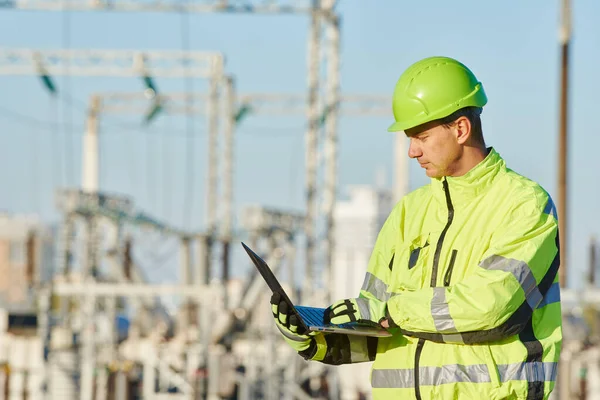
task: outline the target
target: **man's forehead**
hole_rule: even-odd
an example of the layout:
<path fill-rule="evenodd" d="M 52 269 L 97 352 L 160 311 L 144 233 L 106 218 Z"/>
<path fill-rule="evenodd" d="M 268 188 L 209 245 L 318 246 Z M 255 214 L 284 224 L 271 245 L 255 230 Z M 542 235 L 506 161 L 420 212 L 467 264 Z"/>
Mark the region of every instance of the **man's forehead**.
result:
<path fill-rule="evenodd" d="M 417 137 L 424 134 L 441 125 L 440 121 L 435 120 L 437 121 L 431 121 L 415 127 L 411 128 L 408 129 L 404 131 L 407 137 Z"/>

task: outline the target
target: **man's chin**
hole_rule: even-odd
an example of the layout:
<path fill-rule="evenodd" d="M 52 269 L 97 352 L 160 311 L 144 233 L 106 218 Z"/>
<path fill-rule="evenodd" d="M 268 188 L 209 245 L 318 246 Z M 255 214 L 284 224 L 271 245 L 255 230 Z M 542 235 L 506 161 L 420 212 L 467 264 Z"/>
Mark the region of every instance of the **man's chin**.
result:
<path fill-rule="evenodd" d="M 438 178 L 440 177 L 438 171 L 436 171 L 431 168 L 427 168 L 425 171 L 426 175 L 430 178 Z"/>

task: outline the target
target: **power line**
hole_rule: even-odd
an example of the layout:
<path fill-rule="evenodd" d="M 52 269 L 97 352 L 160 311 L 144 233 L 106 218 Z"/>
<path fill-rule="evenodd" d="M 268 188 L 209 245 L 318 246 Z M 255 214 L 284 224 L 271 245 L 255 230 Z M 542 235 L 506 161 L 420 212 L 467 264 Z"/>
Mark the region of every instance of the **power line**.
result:
<path fill-rule="evenodd" d="M 20 124 L 40 128 L 43 130 L 52 129 L 56 129 L 61 130 L 62 127 L 67 126 L 72 130 L 77 131 L 73 134 L 78 134 L 84 130 L 86 126 L 79 124 L 68 124 L 54 121 L 42 120 L 22 114 L 4 107 L 0 106 L 0 115 Z M 143 131 L 143 126 L 137 123 L 127 123 L 125 122 L 117 124 L 103 122 L 103 126 L 109 128 L 115 128 L 130 131 Z M 187 136 L 187 131 L 183 129 L 172 129 L 167 133 L 171 136 Z M 162 131 L 148 131 L 149 135 L 162 134 Z M 207 132 L 195 130 L 195 134 L 203 135 Z M 103 133 L 107 135 L 111 133 Z"/>
<path fill-rule="evenodd" d="M 24 125 L 34 126 L 39 128 L 46 129 L 52 128 L 59 129 L 63 124 L 54 121 L 40 120 L 33 117 L 27 116 L 6 108 L 0 106 L 0 115 L 1 115 L 14 121 Z"/>
<path fill-rule="evenodd" d="M 244 125 L 243 131 L 240 135 L 241 137 L 249 135 L 253 136 L 278 137 L 286 138 L 293 137 L 302 137 L 304 128 L 299 126 L 287 127 L 260 126 L 250 126 Z"/>
<path fill-rule="evenodd" d="M 78 124 L 74 124 L 72 120 L 68 122 L 62 121 L 63 122 L 45 120 L 41 120 L 31 116 L 22 114 L 13 110 L 0 106 L 0 114 L 17 122 L 46 129 L 50 127 L 55 127 L 60 130 L 64 127 L 68 128 L 69 133 L 77 132 L 77 135 L 85 129 L 85 125 Z M 64 93 L 58 96 L 58 99 L 72 107 L 77 107 L 83 113 L 87 113 L 88 106 L 83 102 L 67 94 Z M 129 123 L 121 119 L 119 122 L 114 122 L 102 125 L 109 128 L 120 128 L 130 130 L 141 130 L 142 126 L 138 123 Z M 58 116 L 58 112 L 54 115 L 54 116 Z M 178 134 L 182 132 L 174 132 Z"/>

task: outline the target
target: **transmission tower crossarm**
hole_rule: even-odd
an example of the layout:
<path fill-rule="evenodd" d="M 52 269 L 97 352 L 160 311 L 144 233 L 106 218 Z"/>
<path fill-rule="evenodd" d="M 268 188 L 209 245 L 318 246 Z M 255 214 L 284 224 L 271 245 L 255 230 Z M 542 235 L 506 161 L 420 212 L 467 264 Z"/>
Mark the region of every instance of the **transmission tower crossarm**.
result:
<path fill-rule="evenodd" d="M 103 100 L 99 113 L 120 114 L 142 114 L 147 112 L 150 104 L 156 100 L 161 102 L 166 113 L 182 115 L 190 114 L 201 115 L 207 113 L 208 93 L 164 92 L 159 94 L 154 98 L 150 98 L 141 91 L 136 92 L 104 92 L 95 94 Z M 243 93 L 237 96 L 236 103 L 241 106 L 248 106 L 252 115 L 291 115 L 304 116 L 306 112 L 306 95 L 291 93 Z M 340 113 L 345 116 L 389 116 L 391 112 L 390 106 L 391 102 L 390 97 L 385 95 L 354 93 L 340 94 Z M 189 96 L 192 96 L 193 108 L 189 108 Z"/>
<path fill-rule="evenodd" d="M 122 77 L 141 76 L 148 74 L 154 77 L 176 78 L 187 77 L 209 77 L 221 74 L 224 68 L 224 55 L 219 52 L 194 51 L 188 52 L 176 50 L 172 51 L 107 50 L 91 49 L 59 49 L 49 50 L 18 48 L 0 48 L 0 75 L 42 75 L 41 70 L 49 75 L 60 76 L 66 74 L 77 76 L 113 76 Z"/>
<path fill-rule="evenodd" d="M 145 12 L 177 12 L 200 13 L 225 13 L 248 14 L 306 14 L 313 11 L 311 0 L 196 0 L 183 2 L 176 0 L 159 0 L 153 1 L 141 0 L 9 0 L 1 0 L 0 7 L 6 8 L 28 10 L 61 11 L 65 10 L 78 11 L 90 11 Z"/>

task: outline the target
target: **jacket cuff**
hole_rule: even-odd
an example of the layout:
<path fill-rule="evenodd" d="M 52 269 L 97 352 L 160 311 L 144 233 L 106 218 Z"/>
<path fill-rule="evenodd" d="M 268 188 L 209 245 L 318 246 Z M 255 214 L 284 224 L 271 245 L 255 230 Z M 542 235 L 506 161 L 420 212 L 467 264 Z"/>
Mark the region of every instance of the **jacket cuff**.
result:
<path fill-rule="evenodd" d="M 326 355 L 327 351 L 327 345 L 325 335 L 320 333 L 313 337 L 308 348 L 304 350 L 297 353 L 306 360 L 320 361 L 324 359 Z"/>

